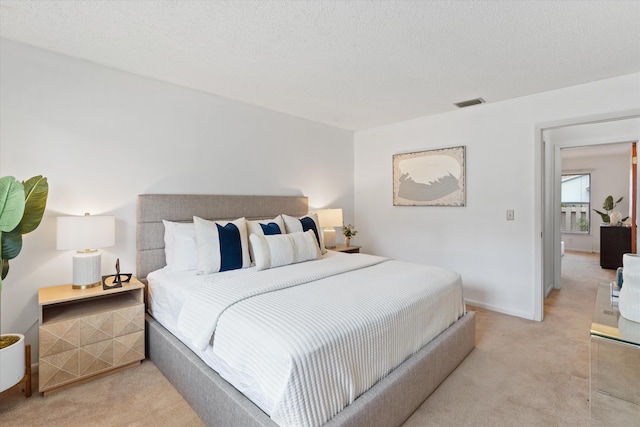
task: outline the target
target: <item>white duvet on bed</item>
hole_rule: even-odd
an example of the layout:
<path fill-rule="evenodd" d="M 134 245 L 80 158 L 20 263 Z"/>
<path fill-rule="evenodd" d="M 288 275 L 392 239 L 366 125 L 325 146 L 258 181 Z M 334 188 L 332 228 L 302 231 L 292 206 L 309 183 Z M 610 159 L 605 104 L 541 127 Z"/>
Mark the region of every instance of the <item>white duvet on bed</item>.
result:
<path fill-rule="evenodd" d="M 257 272 L 253 268 L 203 276 L 190 272 L 178 273 L 162 270 L 149 275 L 151 308 L 154 316 L 232 384 L 258 405 L 278 424 L 284 426 L 315 426 L 323 424 L 459 318 L 464 312 L 461 281 L 458 274 L 441 268 L 395 261 L 367 255 L 329 253 L 320 260 Z"/>

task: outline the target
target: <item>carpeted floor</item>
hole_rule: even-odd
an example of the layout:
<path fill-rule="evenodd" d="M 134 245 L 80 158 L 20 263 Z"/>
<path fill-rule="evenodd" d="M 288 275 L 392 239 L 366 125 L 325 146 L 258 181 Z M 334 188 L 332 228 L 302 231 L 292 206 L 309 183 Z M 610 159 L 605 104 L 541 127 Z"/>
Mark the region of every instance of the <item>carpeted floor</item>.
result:
<path fill-rule="evenodd" d="M 404 427 L 435 426 L 584 426 L 590 424 L 589 407 L 589 333 L 598 282 L 613 280 L 614 271 L 600 269 L 597 255 L 582 254 L 567 252 L 562 263 L 562 290 L 553 292 L 545 301 L 545 321 L 536 322 L 478 309 L 476 348 L 458 368 L 406 422 Z M 199 426 L 203 424 L 183 399 L 149 360 L 140 366 L 44 397 L 36 393 L 27 400 L 17 387 L 0 394 L 0 426 L 84 426 L 89 425 L 118 426 Z M 629 425 L 608 418 L 609 425 Z M 37 391 L 37 378 L 33 384 Z"/>
<path fill-rule="evenodd" d="M 585 426 L 590 424 L 589 403 L 589 336 L 597 286 L 600 282 L 613 280 L 615 272 L 599 268 L 599 255 L 566 252 L 562 265 L 562 290 L 553 290 L 545 302 L 545 317 L 543 322 L 530 321 L 484 310 L 478 310 L 476 348 L 457 369 L 413 415 L 405 424 L 406 427 L 459 425 L 493 426 Z"/>

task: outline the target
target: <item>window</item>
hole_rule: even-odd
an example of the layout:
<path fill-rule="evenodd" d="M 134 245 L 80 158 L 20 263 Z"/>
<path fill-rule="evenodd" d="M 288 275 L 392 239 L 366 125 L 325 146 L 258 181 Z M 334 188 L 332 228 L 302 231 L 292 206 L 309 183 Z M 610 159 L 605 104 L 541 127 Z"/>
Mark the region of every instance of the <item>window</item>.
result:
<path fill-rule="evenodd" d="M 575 174 L 571 175 L 563 175 L 561 186 L 561 232 L 566 233 L 589 233 L 590 227 L 590 174 Z"/>

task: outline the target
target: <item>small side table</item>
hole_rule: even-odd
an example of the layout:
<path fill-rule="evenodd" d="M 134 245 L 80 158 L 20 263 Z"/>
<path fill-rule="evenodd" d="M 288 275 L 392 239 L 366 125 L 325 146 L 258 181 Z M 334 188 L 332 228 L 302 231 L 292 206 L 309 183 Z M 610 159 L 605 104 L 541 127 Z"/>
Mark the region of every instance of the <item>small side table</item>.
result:
<path fill-rule="evenodd" d="M 81 290 L 72 288 L 71 284 L 38 289 L 38 301 L 40 308 L 39 347 L 39 391 L 46 394 L 83 381 L 137 365 L 145 358 L 145 325 L 144 320 L 145 306 L 143 301 L 144 285 L 133 276 L 129 282 L 123 283 L 123 287 L 103 290 L 102 286 Z"/>
<path fill-rule="evenodd" d="M 348 246 L 341 244 L 336 244 L 336 247 L 332 248 L 326 248 L 329 250 L 346 253 L 360 253 L 361 246 L 353 246 L 352 245 Z"/>
<path fill-rule="evenodd" d="M 601 283 L 598 288 L 590 335 L 590 411 L 592 423 L 607 425 L 613 419 L 619 420 L 628 419 L 628 426 L 637 423 L 640 412 L 640 356 L 640 324 L 621 317 L 616 302 L 611 302 L 610 283 Z"/>

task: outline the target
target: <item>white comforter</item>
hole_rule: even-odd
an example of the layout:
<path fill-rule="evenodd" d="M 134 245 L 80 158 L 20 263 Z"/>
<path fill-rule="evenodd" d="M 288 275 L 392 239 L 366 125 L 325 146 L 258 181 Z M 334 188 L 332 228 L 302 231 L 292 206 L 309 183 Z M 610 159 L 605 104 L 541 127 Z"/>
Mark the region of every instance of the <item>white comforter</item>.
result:
<path fill-rule="evenodd" d="M 459 318 L 464 312 L 461 281 L 458 274 L 445 269 L 384 259 L 368 255 L 338 255 L 315 261 L 240 275 L 209 275 L 206 284 L 187 298 L 178 317 L 178 329 L 194 348 L 205 349 L 211 342 L 213 352 L 233 370 L 252 379 L 261 391 L 262 398 L 258 405 L 280 426 L 317 426 L 323 424 Z"/>

